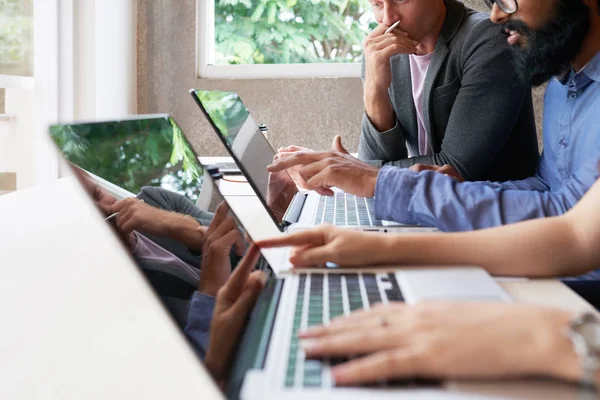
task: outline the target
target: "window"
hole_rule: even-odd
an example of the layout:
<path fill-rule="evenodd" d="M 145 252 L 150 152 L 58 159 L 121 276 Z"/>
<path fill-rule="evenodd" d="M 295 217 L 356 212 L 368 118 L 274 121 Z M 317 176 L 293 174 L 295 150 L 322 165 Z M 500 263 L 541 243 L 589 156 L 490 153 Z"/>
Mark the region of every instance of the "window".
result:
<path fill-rule="evenodd" d="M 348 76 L 356 77 L 360 76 L 360 62 L 363 40 L 375 24 L 369 0 L 314 0 L 310 1 L 296 0 L 198 0 L 198 72 L 200 77 L 224 78 Z"/>
<path fill-rule="evenodd" d="M 0 0 L 0 75 L 33 76 L 33 5 L 32 0 Z"/>
<path fill-rule="evenodd" d="M 0 0 L 0 76 L 13 76 L 32 77 L 33 73 L 33 54 L 32 50 L 33 44 L 33 7 L 32 0 Z M 6 113 L 6 86 L 9 86 L 5 83 L 0 89 L 0 116 Z"/>
<path fill-rule="evenodd" d="M 52 74 L 56 66 L 46 54 L 55 54 L 58 28 L 58 0 L 35 1 L 31 0 L 0 0 L 0 194 L 35 185 L 57 176 L 53 170 L 56 163 L 55 151 L 49 144 L 47 129 L 48 120 L 54 118 L 53 110 L 57 102 L 53 91 L 47 89 L 58 80 Z M 43 66 L 37 73 L 35 65 Z"/>
<path fill-rule="evenodd" d="M 28 171 L 23 170 L 23 161 L 18 159 L 22 146 L 22 139 L 18 133 L 17 118 L 33 114 L 32 100 L 33 94 L 33 0 L 0 0 L 0 195 L 17 189 L 17 183 L 27 178 Z"/>

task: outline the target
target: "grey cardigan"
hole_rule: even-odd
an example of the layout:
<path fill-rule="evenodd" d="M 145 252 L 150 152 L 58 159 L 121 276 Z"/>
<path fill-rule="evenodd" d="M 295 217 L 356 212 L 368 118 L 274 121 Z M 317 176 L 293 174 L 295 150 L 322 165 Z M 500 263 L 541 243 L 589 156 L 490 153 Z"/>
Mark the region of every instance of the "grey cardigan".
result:
<path fill-rule="evenodd" d="M 451 164 L 466 180 L 481 180 L 502 181 L 524 179 L 535 172 L 539 160 L 534 115 L 530 85 L 522 84 L 515 72 L 510 48 L 499 26 L 493 24 L 487 15 L 467 8 L 456 0 L 446 0 L 447 16 L 435 49 L 426 78 L 423 97 L 424 120 L 433 154 L 408 158 L 407 145 L 413 154 L 419 154 L 417 118 L 413 100 L 409 56 L 397 55 L 391 58 L 392 81 L 389 94 L 397 119 L 397 126 L 386 132 L 378 132 L 365 114 L 359 149 L 359 158 L 378 166 L 391 165 L 407 168 L 417 163 L 435 165 Z"/>

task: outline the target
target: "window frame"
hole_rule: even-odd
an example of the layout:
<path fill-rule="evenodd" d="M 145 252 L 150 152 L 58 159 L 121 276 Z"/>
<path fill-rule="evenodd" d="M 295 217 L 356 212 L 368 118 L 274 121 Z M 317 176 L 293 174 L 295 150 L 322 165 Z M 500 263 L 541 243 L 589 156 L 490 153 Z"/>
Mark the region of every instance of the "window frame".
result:
<path fill-rule="evenodd" d="M 196 20 L 197 24 L 196 45 L 196 54 L 197 74 L 198 78 L 207 79 L 265 79 L 288 78 L 358 78 L 361 74 L 361 63 L 317 63 L 295 64 L 256 64 L 234 65 L 214 65 L 214 47 L 215 39 L 214 26 L 215 0 L 197 0 Z"/>
<path fill-rule="evenodd" d="M 36 185 L 54 181 L 59 178 L 60 169 L 58 152 L 53 143 L 48 132 L 48 123 L 55 123 L 59 120 L 61 101 L 59 93 L 66 83 L 61 80 L 61 61 L 66 50 L 63 42 L 65 33 L 70 27 L 65 25 L 65 14 L 71 12 L 73 0 L 34 0 L 34 66 L 33 73 L 35 96 L 34 109 L 35 133 L 36 141 L 35 145 L 36 159 Z"/>

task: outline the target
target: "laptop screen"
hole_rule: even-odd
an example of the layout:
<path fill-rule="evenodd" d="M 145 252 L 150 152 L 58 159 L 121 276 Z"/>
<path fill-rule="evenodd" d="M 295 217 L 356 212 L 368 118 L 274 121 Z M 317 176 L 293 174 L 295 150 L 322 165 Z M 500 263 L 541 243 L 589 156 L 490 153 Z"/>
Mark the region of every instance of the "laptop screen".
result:
<path fill-rule="evenodd" d="M 250 114 L 248 110 L 240 98 L 236 93 L 230 92 L 196 90 L 190 92 L 201 108 L 225 146 L 240 168 L 274 221 L 282 231 L 285 225 L 283 218 L 294 197 L 298 193 L 298 189 L 287 171 L 283 171 L 276 173 L 268 173 L 267 168 L 274 160 L 276 153 Z"/>
<path fill-rule="evenodd" d="M 221 275 L 224 284 L 232 268 L 236 266 L 248 245 L 243 231 L 235 245 L 229 247 L 225 256 L 226 264 L 218 263 L 220 270 L 216 275 L 202 270 L 204 249 L 202 240 L 198 241 L 199 226 L 210 226 L 214 215 L 198 208 L 195 203 L 202 186 L 203 171 L 192 148 L 173 119 L 167 116 L 152 116 L 119 121 L 51 126 L 50 131 L 51 136 L 83 187 L 120 240 L 141 272 L 198 355 L 202 357 L 208 348 L 208 334 L 213 314 L 213 308 L 193 307 L 208 280 Z M 137 214 L 119 205 L 127 203 L 135 203 L 146 210 Z M 175 221 L 175 229 L 164 228 L 168 221 Z M 212 271 L 216 268 L 209 259 L 205 261 Z M 137 200 L 120 199 L 134 196 Z M 203 320 L 205 330 L 200 329 Z M 115 216 L 116 208 L 121 210 Z"/>
<path fill-rule="evenodd" d="M 183 196 L 192 202 L 196 202 L 202 186 L 203 170 L 201 166 L 196 160 L 193 150 L 188 144 L 182 132 L 174 120 L 165 115 L 158 115 L 129 120 L 52 126 L 50 129 L 52 138 L 68 161 L 91 173 L 102 186 L 118 198 L 132 197 L 140 193 L 145 186 L 162 188 Z"/>

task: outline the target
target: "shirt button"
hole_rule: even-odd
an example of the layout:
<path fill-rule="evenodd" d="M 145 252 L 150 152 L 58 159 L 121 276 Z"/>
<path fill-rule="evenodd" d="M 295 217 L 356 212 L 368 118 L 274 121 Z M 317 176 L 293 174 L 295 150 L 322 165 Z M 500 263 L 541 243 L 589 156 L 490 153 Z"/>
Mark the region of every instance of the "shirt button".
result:
<path fill-rule="evenodd" d="M 563 148 L 567 147 L 567 141 L 565 139 L 561 139 L 559 142 L 560 147 Z"/>
<path fill-rule="evenodd" d="M 577 92 L 570 92 L 568 97 L 569 97 L 570 100 L 574 100 L 578 98 L 578 96 Z"/>

